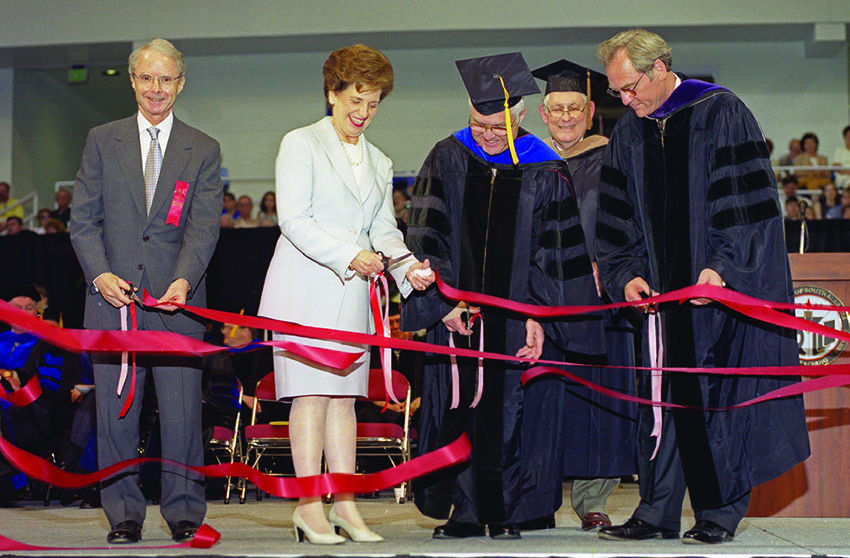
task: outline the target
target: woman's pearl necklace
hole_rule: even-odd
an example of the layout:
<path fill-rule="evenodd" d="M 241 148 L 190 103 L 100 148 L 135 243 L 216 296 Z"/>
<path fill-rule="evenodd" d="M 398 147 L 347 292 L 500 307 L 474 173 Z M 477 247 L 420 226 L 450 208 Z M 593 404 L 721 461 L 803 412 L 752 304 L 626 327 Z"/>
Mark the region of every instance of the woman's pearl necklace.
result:
<path fill-rule="evenodd" d="M 358 139 L 357 146 L 359 146 L 359 158 L 356 160 L 352 158 L 349 148 L 340 140 L 343 147 L 343 150 L 351 166 L 356 167 L 360 165 L 363 161 L 364 155 L 362 140 Z"/>

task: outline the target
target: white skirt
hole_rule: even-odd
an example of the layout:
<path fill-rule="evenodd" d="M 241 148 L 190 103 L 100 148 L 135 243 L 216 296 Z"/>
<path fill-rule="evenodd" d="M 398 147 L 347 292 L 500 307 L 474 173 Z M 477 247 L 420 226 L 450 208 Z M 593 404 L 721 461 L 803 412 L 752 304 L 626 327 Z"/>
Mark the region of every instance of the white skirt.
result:
<path fill-rule="evenodd" d="M 368 392 L 369 364 L 370 354 L 367 346 L 333 341 L 319 340 L 274 333 L 273 339 L 348 352 L 364 352 L 351 366 L 343 370 L 338 370 L 316 364 L 282 349 L 273 348 L 276 393 L 277 399 L 311 395 L 365 397 Z"/>

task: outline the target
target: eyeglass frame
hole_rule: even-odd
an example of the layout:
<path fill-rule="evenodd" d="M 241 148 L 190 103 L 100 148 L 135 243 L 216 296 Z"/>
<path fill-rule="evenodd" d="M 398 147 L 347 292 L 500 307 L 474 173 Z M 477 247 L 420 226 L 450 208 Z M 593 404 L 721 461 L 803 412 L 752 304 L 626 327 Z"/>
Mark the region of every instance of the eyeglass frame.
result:
<path fill-rule="evenodd" d="M 573 119 L 581 117 L 587 107 L 588 103 L 585 103 L 585 105 L 579 109 L 573 110 L 563 109 L 554 111 L 544 104 L 544 108 L 549 115 L 556 119 L 560 120 L 564 120 L 564 115 L 569 115 L 566 119 Z M 559 115 L 555 113 L 561 113 Z"/>
<path fill-rule="evenodd" d="M 183 75 L 173 76 L 166 75 L 160 76 L 155 76 L 147 74 L 141 74 L 131 73 L 132 77 L 139 81 L 140 84 L 144 86 L 151 87 L 157 82 L 162 88 L 167 88 L 180 82 L 184 77 Z"/>
<path fill-rule="evenodd" d="M 493 125 L 487 125 L 479 122 L 475 122 L 470 118 L 468 122 L 469 128 L 474 132 L 478 134 L 485 134 L 487 131 L 491 131 L 494 135 L 501 136 L 507 136 L 507 127 L 503 126 Z M 482 129 L 481 131 L 477 131 L 472 128 L 477 127 Z M 511 120 L 511 128 L 516 124 Z"/>
<path fill-rule="evenodd" d="M 623 92 L 632 96 L 637 96 L 636 89 L 638 85 L 642 79 L 646 74 L 646 72 L 641 72 L 641 75 L 635 83 L 630 87 L 626 88 L 616 89 L 609 87 L 607 89 L 607 93 L 612 96 L 616 98 L 621 98 Z"/>

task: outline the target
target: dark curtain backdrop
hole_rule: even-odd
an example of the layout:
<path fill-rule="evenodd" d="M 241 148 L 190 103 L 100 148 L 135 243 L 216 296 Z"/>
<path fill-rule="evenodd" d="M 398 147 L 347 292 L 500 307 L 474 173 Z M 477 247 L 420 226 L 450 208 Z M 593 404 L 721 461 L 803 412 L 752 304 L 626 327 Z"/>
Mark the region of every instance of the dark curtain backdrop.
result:
<path fill-rule="evenodd" d="M 57 317 L 61 313 L 65 327 L 82 328 L 85 292 L 87 287 L 67 234 L 43 235 L 27 233 L 11 237 L 0 236 L 0 261 L 2 265 L 0 276 L 0 293 L 20 284 L 38 283 L 47 289 L 49 296 L 49 316 Z M 278 227 L 253 229 L 223 229 L 209 268 L 207 280 L 208 307 L 237 313 L 243 310 L 248 315 L 256 315 L 267 269 L 279 235 Z M 850 252 L 850 220 L 821 220 L 807 222 L 808 232 L 807 252 Z M 785 228 L 788 252 L 798 252 L 801 226 L 800 222 L 786 221 Z"/>

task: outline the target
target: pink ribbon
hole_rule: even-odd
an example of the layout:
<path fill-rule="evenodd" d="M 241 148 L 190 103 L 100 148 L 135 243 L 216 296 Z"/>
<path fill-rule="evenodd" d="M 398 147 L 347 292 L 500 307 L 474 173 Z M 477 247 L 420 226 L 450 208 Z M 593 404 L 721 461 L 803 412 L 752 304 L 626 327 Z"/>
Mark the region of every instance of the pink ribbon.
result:
<path fill-rule="evenodd" d="M 656 444 L 650 461 L 654 460 L 660 447 L 662 432 L 662 409 L 660 405 L 662 392 L 663 345 L 661 327 L 661 319 L 657 312 L 653 312 L 648 318 L 648 341 L 650 357 L 651 377 L 651 395 L 653 403 L 653 428 L 649 437 L 656 437 Z"/>
<path fill-rule="evenodd" d="M 460 392 L 459 381 L 459 372 L 457 364 L 457 355 L 450 355 L 451 367 L 452 391 L 452 398 L 450 408 L 455 410 L 459 405 L 459 396 Z M 469 408 L 475 408 L 479 403 L 483 394 L 484 373 L 483 358 L 478 357 L 478 372 L 475 396 Z M 480 319 L 481 322 L 479 334 L 479 354 L 484 354 L 484 333 L 483 318 L 478 314 L 473 314 L 469 323 L 470 327 L 476 319 Z M 455 349 L 452 332 L 449 332 L 448 344 L 451 349 Z"/>
<path fill-rule="evenodd" d="M 176 227 L 179 226 L 179 222 L 184 205 L 189 184 L 183 181 L 177 181 L 166 221 L 166 224 L 172 225 Z"/>
<path fill-rule="evenodd" d="M 389 312 L 389 291 L 388 282 L 383 272 L 374 276 L 370 284 L 370 305 L 372 309 L 377 335 L 384 338 L 390 338 L 390 329 L 388 320 Z M 385 390 L 389 399 L 391 399 L 394 403 L 399 404 L 400 402 L 394 392 L 392 378 L 392 370 L 391 349 L 385 345 L 379 352 L 381 361 L 385 385 Z M 379 284 L 381 286 L 384 300 L 383 311 L 382 313 L 377 286 Z M 385 405 L 381 412 L 386 411 L 387 405 Z"/>

